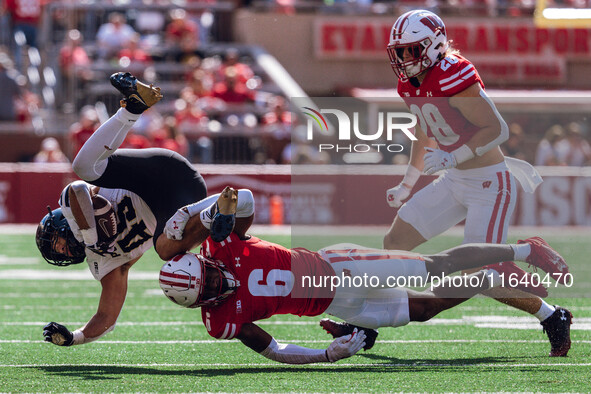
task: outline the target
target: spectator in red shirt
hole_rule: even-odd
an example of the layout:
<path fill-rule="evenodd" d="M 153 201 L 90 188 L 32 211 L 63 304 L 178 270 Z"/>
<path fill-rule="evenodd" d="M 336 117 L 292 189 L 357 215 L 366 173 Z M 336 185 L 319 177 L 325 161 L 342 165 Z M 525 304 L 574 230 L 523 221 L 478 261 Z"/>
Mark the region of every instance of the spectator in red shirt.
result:
<path fill-rule="evenodd" d="M 232 67 L 227 67 L 225 73 L 225 80 L 214 85 L 213 96 L 221 99 L 227 103 L 234 104 L 240 104 L 254 101 L 254 92 L 246 87 L 246 85 L 238 80 L 238 74 L 236 69 Z"/>
<path fill-rule="evenodd" d="M 152 62 L 152 58 L 145 50 L 140 47 L 140 37 L 139 33 L 135 33 L 127 43 L 125 43 L 123 48 L 118 52 L 118 57 L 121 62 L 123 58 L 127 58 L 127 63 L 142 63 L 144 64 Z"/>
<path fill-rule="evenodd" d="M 166 118 L 161 126 L 150 132 L 150 135 L 153 147 L 157 147 L 172 150 L 186 157 L 188 153 L 188 143 L 186 138 L 177 128 L 175 116 L 170 116 Z"/>
<path fill-rule="evenodd" d="M 98 127 L 99 125 L 98 117 L 95 109 L 91 106 L 86 106 L 81 109 L 80 119 L 70 127 L 69 136 L 72 148 L 71 157 L 75 157 L 83 145 L 90 137 Z"/>
<path fill-rule="evenodd" d="M 239 62 L 239 51 L 235 48 L 229 48 L 225 53 L 225 58 L 223 63 L 219 70 L 220 79 L 223 79 L 228 68 L 234 68 L 237 75 L 237 80 L 242 83 L 245 83 L 255 75 L 251 67 L 247 64 Z"/>
<path fill-rule="evenodd" d="M 65 41 L 59 52 L 59 59 L 60 69 L 63 87 L 63 91 L 69 93 L 61 95 L 61 97 L 71 97 L 77 94 L 69 94 L 72 92 L 76 93 L 84 89 L 85 84 L 93 78 L 93 73 L 90 67 L 91 61 L 85 49 L 81 46 L 82 36 L 78 30 L 73 29 L 68 32 Z"/>
<path fill-rule="evenodd" d="M 5 0 L 4 5 L 5 10 L 10 14 L 14 37 L 18 40 L 15 53 L 15 58 L 17 69 L 21 69 L 22 47 L 25 44 L 31 47 L 37 47 L 37 35 L 43 7 L 47 0 Z M 20 41 L 15 33 L 19 33 L 24 38 L 24 42 Z"/>
<path fill-rule="evenodd" d="M 120 148 L 131 149 L 141 149 L 150 148 L 151 146 L 149 139 L 142 135 L 137 134 L 132 128 L 128 133 Z"/>
<path fill-rule="evenodd" d="M 199 29 L 198 24 L 188 18 L 185 10 L 181 9 L 175 9 L 170 12 L 171 21 L 166 28 L 166 42 L 172 49 L 177 49 L 187 45 L 187 42 L 194 43 L 197 47 L 199 44 Z"/>

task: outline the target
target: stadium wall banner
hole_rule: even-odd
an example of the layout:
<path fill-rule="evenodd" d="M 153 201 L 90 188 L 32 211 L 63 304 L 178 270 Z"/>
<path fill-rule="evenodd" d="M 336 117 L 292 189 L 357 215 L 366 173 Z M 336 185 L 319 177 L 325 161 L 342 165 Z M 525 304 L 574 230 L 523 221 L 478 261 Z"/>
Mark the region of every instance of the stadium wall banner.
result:
<path fill-rule="evenodd" d="M 514 81 L 538 83 L 542 80 L 555 83 L 565 82 L 567 70 L 566 60 L 574 58 L 588 58 L 591 53 L 591 29 L 543 28 L 536 27 L 532 21 L 525 22 L 499 19 L 486 19 L 472 20 L 453 18 L 446 18 L 447 36 L 453 40 L 453 47 L 458 49 L 476 65 L 484 80 L 496 78 L 505 82 Z M 373 59 L 384 60 L 386 46 L 389 40 L 392 21 L 384 18 L 360 18 L 322 17 L 314 20 L 314 52 L 317 59 L 335 59 L 346 60 Z"/>
<path fill-rule="evenodd" d="M 388 207 L 385 198 L 385 191 L 400 181 L 404 172 L 404 166 L 316 166 L 294 170 L 288 166 L 243 166 L 237 171 L 235 166 L 198 166 L 206 181 L 210 194 L 220 192 L 227 184 L 237 188 L 248 188 L 253 191 L 256 203 L 255 223 L 266 224 L 272 221 L 272 202 L 280 201 L 283 215 L 280 221 L 286 224 L 377 225 L 390 225 L 396 211 Z M 545 180 L 532 195 L 519 190 L 516 209 L 511 225 L 545 226 L 591 226 L 591 168 L 541 167 L 540 172 Z M 69 165 L 49 165 L 37 166 L 33 164 L 0 164 L 0 223 L 37 223 L 46 213 L 46 205 L 56 209 L 59 195 L 65 185 L 76 179 Z M 414 193 L 436 177 L 423 176 L 415 188 Z"/>

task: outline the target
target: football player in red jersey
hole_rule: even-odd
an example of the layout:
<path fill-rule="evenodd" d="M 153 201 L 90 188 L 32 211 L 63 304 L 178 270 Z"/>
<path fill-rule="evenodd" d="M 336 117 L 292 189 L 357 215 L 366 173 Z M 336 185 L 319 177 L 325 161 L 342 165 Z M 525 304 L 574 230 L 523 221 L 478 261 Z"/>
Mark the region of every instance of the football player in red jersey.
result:
<path fill-rule="evenodd" d="M 411 321 L 426 321 L 439 313 L 460 303 L 482 291 L 499 285 L 502 276 L 513 273 L 511 265 L 495 264 L 503 261 L 514 260 L 526 261 L 548 272 L 569 272 L 563 258 L 540 239 L 532 238 L 513 245 L 467 244 L 433 255 L 422 255 L 411 252 L 372 249 L 352 244 L 338 244 L 314 252 L 301 248 L 289 249 L 254 237 L 234 233 L 217 243 L 209 237 L 202 245 L 202 254 L 187 253 L 179 255 L 164 264 L 160 272 L 159 282 L 166 296 L 174 302 L 189 308 L 201 307 L 202 318 L 209 335 L 221 339 L 239 338 L 245 345 L 272 360 L 285 363 L 299 364 L 334 361 L 351 356 L 363 347 L 370 348 L 377 335 L 376 327 L 400 327 Z M 340 334 L 327 349 L 312 349 L 289 344 L 281 344 L 254 322 L 279 314 L 292 314 L 300 316 L 316 316 L 324 312 L 343 319 L 348 323 L 322 321 L 322 326 Z M 429 291 L 419 292 L 396 286 L 394 278 L 420 278 L 426 283 L 434 277 L 465 269 L 479 267 L 489 264 L 482 270 L 464 277 L 464 282 L 452 285 L 447 281 L 435 286 Z M 194 219 L 189 219 L 185 234 L 194 221 L 200 221 L 196 214 Z"/>
<path fill-rule="evenodd" d="M 422 10 L 414 10 L 401 15 L 393 25 L 387 50 L 392 68 L 398 77 L 398 92 L 418 121 L 409 164 L 402 182 L 387 191 L 387 201 L 391 207 L 400 209 L 384 239 L 384 247 L 390 249 L 411 250 L 465 219 L 464 243 L 482 242 L 491 243 L 505 243 L 510 219 L 516 203 L 516 178 L 526 191 L 533 191 L 541 179 L 533 167 L 524 161 L 504 157 L 499 147 L 509 136 L 507 125 L 484 90 L 484 85 L 474 65 L 452 48 L 443 21 L 433 12 Z M 527 290 L 537 297 L 512 289 L 496 289 L 485 293 L 502 302 L 537 316 L 552 342 L 553 355 L 564 355 L 556 349 L 565 347 L 553 341 L 554 332 L 566 330 L 571 321 L 557 319 L 559 324 L 550 324 L 560 314 L 559 310 L 543 301 L 539 296 L 547 296 L 544 286 L 528 286 Z M 442 170 L 446 170 L 438 179 L 418 192 L 403 205 L 422 172 L 433 174 Z M 520 269 L 520 276 L 529 283 L 530 275 Z"/>

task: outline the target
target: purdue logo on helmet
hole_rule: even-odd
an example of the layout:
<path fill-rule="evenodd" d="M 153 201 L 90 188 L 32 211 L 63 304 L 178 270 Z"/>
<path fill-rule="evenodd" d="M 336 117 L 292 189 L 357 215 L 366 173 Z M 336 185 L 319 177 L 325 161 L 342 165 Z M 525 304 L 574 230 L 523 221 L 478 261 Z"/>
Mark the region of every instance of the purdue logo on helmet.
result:
<path fill-rule="evenodd" d="M 406 13 L 399 17 L 392 27 L 389 44 L 387 50 L 393 70 L 400 79 L 404 81 L 416 76 L 436 64 L 445 54 L 449 46 L 444 23 L 436 14 L 425 10 L 414 10 Z"/>
<path fill-rule="evenodd" d="M 84 244 L 76 240 L 65 217 L 62 212 L 61 207 L 52 211 L 49 206 L 47 208 L 49 212 L 41 221 L 36 232 L 36 244 L 43 257 L 48 263 L 58 266 L 64 266 L 81 263 L 86 258 L 85 248 Z M 56 244 L 60 238 L 65 239 L 66 250 L 66 254 L 56 251 Z"/>

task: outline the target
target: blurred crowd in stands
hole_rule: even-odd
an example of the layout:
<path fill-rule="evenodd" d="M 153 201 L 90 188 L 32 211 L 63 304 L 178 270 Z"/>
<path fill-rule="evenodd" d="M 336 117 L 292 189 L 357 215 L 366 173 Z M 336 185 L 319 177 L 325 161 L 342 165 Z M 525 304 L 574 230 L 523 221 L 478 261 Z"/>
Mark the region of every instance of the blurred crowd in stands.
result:
<path fill-rule="evenodd" d="M 227 44 L 211 49 L 218 39 L 213 32 L 216 24 L 215 16 L 204 6 L 220 4 L 212 0 L 186 1 L 186 7 L 178 8 L 171 2 L 162 1 L 157 5 L 169 5 L 162 9 L 133 9 L 132 4 L 156 4 L 152 1 L 128 0 L 129 9 L 113 6 L 113 2 L 85 1 L 87 8 L 70 10 L 67 5 L 81 6 L 74 1 L 61 2 L 63 7 L 49 7 L 59 2 L 48 0 L 0 0 L 2 4 L 0 24 L 0 120 L 34 125 L 36 134 L 43 135 L 38 114 L 43 108 L 78 117 L 78 121 L 71 125 L 67 137 L 58 139 L 51 137 L 42 140 L 39 154 L 30 157 L 34 162 L 67 162 L 74 157 L 82 145 L 103 121 L 118 108 L 120 97 L 108 83 L 108 76 L 115 71 L 128 70 L 142 80 L 162 86 L 166 98 L 154 108 L 147 111 L 124 142 L 126 148 L 162 147 L 174 150 L 197 163 L 252 163 L 256 164 L 329 163 L 333 159 L 312 149 L 301 137 L 304 122 L 291 112 L 290 104 L 276 85 L 264 72 L 247 49 Z M 317 10 L 337 13 L 341 10 L 382 5 L 401 7 L 426 7 L 444 14 L 470 12 L 475 15 L 519 15 L 533 11 L 534 0 L 448 0 L 377 2 L 370 0 L 326 0 L 320 1 L 274 0 L 234 2 L 234 6 L 266 6 L 281 12 L 294 12 L 312 5 Z M 536 149 L 525 143 L 528 124 L 513 123 L 511 127 L 511 138 L 502 147 L 508 155 L 525 159 L 539 165 L 591 165 L 590 130 L 580 123 L 557 124 L 548 130 Z M 409 159 L 405 154 L 379 157 L 377 163 L 405 164 Z M 590 0 L 560 0 L 561 5 L 585 6 Z M 536 129 L 536 144 L 543 134 Z"/>

